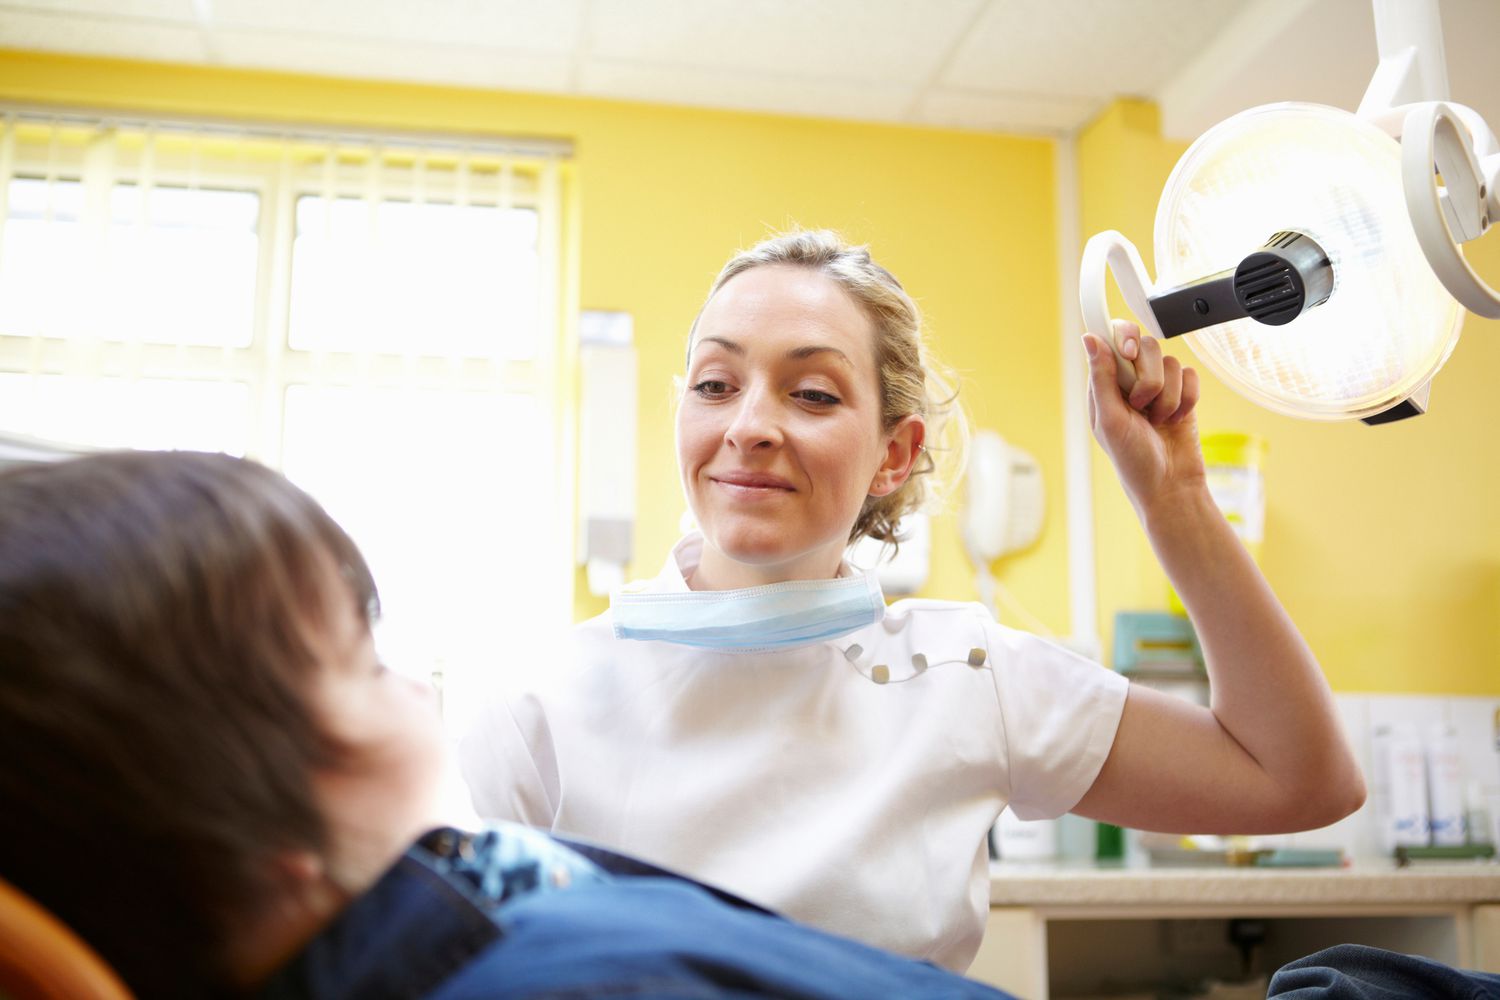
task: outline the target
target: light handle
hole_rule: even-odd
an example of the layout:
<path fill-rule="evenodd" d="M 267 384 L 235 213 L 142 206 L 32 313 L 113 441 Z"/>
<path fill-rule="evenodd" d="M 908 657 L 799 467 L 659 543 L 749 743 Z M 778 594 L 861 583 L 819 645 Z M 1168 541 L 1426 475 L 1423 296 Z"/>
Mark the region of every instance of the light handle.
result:
<path fill-rule="evenodd" d="M 1472 135 L 1455 108 L 1441 101 L 1415 105 L 1405 116 L 1401 135 L 1403 187 L 1409 215 L 1419 244 L 1434 273 L 1452 296 L 1469 311 L 1488 318 L 1500 318 L 1500 294 L 1488 286 L 1463 257 L 1458 244 L 1478 236 L 1488 229 L 1498 157 L 1488 155 L 1483 165 L 1476 156 Z M 1485 134 L 1485 149 L 1495 146 L 1493 136 Z M 1436 175 L 1440 174 L 1444 185 L 1439 188 Z"/>
<path fill-rule="evenodd" d="M 1126 303 L 1137 319 L 1143 334 L 1162 338 L 1162 331 L 1150 303 L 1149 288 L 1151 283 L 1138 251 L 1132 242 L 1117 230 L 1107 230 L 1094 235 L 1085 245 L 1080 268 L 1080 303 L 1085 329 L 1104 340 L 1115 353 L 1118 385 L 1127 396 L 1136 383 L 1136 372 L 1133 363 L 1121 355 L 1115 340 L 1107 299 L 1107 276 L 1112 273 Z"/>

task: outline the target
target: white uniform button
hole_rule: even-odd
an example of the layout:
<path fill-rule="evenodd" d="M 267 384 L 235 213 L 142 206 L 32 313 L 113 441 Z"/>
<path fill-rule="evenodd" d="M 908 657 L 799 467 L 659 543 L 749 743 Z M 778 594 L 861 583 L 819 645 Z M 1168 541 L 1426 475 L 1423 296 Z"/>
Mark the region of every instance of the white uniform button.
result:
<path fill-rule="evenodd" d="M 972 666 L 977 668 L 983 666 L 986 660 L 986 651 L 980 648 L 972 648 L 969 652 L 967 662 Z"/>
<path fill-rule="evenodd" d="M 571 884 L 571 874 L 565 867 L 557 866 L 552 869 L 551 874 L 551 880 L 554 887 L 560 889 L 565 889 Z"/>
<path fill-rule="evenodd" d="M 875 683 L 880 684 L 886 684 L 889 680 L 890 674 L 888 665 L 875 665 L 872 669 L 871 676 Z"/>

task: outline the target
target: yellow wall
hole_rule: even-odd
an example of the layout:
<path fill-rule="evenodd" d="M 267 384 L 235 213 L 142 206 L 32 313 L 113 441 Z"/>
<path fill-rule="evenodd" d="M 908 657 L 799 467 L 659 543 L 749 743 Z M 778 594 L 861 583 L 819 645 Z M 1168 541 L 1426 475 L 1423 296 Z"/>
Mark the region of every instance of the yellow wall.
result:
<path fill-rule="evenodd" d="M 834 227 L 872 246 L 925 308 L 940 356 L 969 376 L 965 392 L 977 425 L 993 427 L 1039 458 L 1050 487 L 1047 531 L 1039 545 L 999 566 L 1001 576 L 1033 614 L 1059 633 L 1067 630 L 1067 591 L 1061 463 L 1053 144 L 1045 140 L 786 117 L 702 111 L 637 104 L 77 58 L 0 51 L 0 100 L 182 114 L 464 132 L 560 136 L 574 141 L 579 189 L 580 295 L 583 308 L 626 310 L 635 317 L 640 363 L 640 452 L 636 573 L 655 573 L 675 537 L 683 505 L 675 471 L 670 418 L 671 377 L 680 370 L 687 327 L 712 277 L 732 250 L 790 223 Z M 951 513 L 937 524 L 930 595 L 970 599 L 974 593 Z M 594 613 L 604 602 L 580 595 L 577 612 Z"/>
<path fill-rule="evenodd" d="M 1302 422 L 1255 407 L 1205 373 L 1199 428 L 1252 431 L 1270 442 L 1265 472 L 1269 504 L 1262 563 L 1267 576 L 1317 652 L 1336 690 L 1500 694 L 1500 428 L 1494 383 L 1500 376 L 1500 322 L 1469 317 L 1456 352 L 1434 382 L 1429 414 L 1386 427 Z M 1097 120 L 1079 138 L 1082 236 L 1116 228 L 1135 241 L 1150 267 L 1155 206 L 1169 171 L 1186 145 L 1162 140 L 1153 106 L 1122 100 Z M 1165 582 L 1104 459 L 1096 453 L 1095 490 L 1101 618 L 1118 609 L 1165 608 Z M 1492 284 L 1500 284 L 1500 233 L 1474 244 L 1476 265 Z M 1191 364 L 1191 349 L 1175 340 L 1169 349 Z"/>
<path fill-rule="evenodd" d="M 730 251 L 790 223 L 835 227 L 870 243 L 925 307 L 939 354 L 966 375 L 965 396 L 977 426 L 993 427 L 1040 459 L 1049 489 L 1048 528 L 1038 546 L 999 564 L 999 575 L 1033 614 L 1059 633 L 1068 631 L 1059 369 L 1053 146 L 1046 140 L 626 103 L 0 52 L 0 101 L 364 126 L 565 137 L 576 144 L 581 306 L 633 313 L 641 359 L 638 573 L 653 573 L 675 537 L 682 505 L 671 444 L 670 379 L 680 368 L 685 331 L 707 285 Z M 1347 691 L 1500 692 L 1500 462 L 1490 382 L 1500 370 L 1500 323 L 1470 319 L 1456 353 L 1435 384 L 1430 415 L 1386 428 L 1304 423 L 1254 408 L 1207 375 L 1200 426 L 1254 431 L 1270 441 L 1265 571 L 1322 658 L 1334 686 Z M 1116 227 L 1135 240 L 1150 261 L 1152 220 L 1161 186 L 1183 145 L 1161 140 L 1154 107 L 1122 100 L 1079 136 L 1081 235 Z M 1114 610 L 1164 608 L 1166 587 L 1106 461 L 1096 449 L 1094 471 L 1101 627 L 1107 631 Z M 938 521 L 929 595 L 967 599 L 974 594 L 952 513 Z M 1500 236 L 1490 236 L 1476 252 L 1491 281 L 1500 282 Z M 580 595 L 578 613 L 599 610 L 603 602 Z"/>

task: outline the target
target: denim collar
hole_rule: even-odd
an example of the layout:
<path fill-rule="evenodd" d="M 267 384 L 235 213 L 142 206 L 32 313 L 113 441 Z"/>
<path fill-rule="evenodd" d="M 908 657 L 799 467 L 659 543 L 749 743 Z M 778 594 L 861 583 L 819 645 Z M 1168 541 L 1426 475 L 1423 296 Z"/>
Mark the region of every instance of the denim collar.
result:
<path fill-rule="evenodd" d="M 440 833 L 457 834 L 453 831 L 437 831 L 409 850 L 372 888 L 358 897 L 295 958 L 267 983 L 259 995 L 266 1000 L 338 1000 L 357 997 L 382 1000 L 425 995 L 500 937 L 501 931 L 485 912 L 482 898 L 463 882 L 446 877 L 438 868 L 439 856 L 423 846 Z"/>
<path fill-rule="evenodd" d="M 543 833 L 511 824 L 498 824 L 477 835 L 439 828 L 423 837 L 369 890 L 356 899 L 262 990 L 261 997 L 278 1000 L 332 1000 L 357 997 L 373 1000 L 426 995 L 503 935 L 494 914 L 505 903 L 518 897 L 610 878 L 593 861 Z"/>

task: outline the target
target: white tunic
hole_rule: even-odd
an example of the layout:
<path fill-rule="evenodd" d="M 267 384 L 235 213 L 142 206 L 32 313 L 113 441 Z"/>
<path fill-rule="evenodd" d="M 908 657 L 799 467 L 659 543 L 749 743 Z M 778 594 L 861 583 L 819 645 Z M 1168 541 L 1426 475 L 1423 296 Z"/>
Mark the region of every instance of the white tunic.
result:
<path fill-rule="evenodd" d="M 713 652 L 667 643 L 615 639 L 609 612 L 574 628 L 570 653 L 537 691 L 490 706 L 462 744 L 461 763 L 480 816 L 521 821 L 600 843 L 719 886 L 815 926 L 962 971 L 977 953 L 988 905 L 987 832 L 1007 803 L 1023 819 L 1055 817 L 1069 810 L 1090 787 L 1112 744 L 1126 695 L 1124 678 L 1036 637 L 1001 626 L 978 604 L 904 599 L 889 607 L 883 620 L 834 640 L 773 652 Z M 700 536 L 681 541 L 649 591 L 684 592 L 702 548 Z"/>

